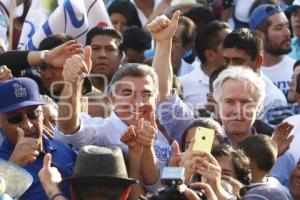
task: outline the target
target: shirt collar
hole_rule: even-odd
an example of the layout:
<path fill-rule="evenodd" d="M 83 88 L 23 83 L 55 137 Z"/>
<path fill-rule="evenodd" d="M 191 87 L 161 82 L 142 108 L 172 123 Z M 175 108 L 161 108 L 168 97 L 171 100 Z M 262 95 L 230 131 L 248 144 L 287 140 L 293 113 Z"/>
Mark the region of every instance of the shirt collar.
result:
<path fill-rule="evenodd" d="M 232 145 L 232 141 L 231 140 L 228 136 L 224 128 L 224 126 L 222 126 L 222 131 L 224 139 L 224 143 L 230 145 Z M 257 132 L 254 126 L 252 126 L 251 133 L 252 131 L 252 135 L 256 135 L 257 133 Z"/>
<path fill-rule="evenodd" d="M 113 121 L 114 126 L 118 128 L 118 129 L 123 131 L 125 129 L 129 126 L 125 124 L 117 115 L 113 110 L 109 119 L 112 121 Z"/>

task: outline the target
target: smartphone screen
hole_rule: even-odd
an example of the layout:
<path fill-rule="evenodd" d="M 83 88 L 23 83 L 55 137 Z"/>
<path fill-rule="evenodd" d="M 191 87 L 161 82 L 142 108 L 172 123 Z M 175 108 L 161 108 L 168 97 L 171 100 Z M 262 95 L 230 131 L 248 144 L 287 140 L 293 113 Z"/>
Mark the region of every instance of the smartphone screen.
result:
<path fill-rule="evenodd" d="M 198 127 L 196 128 L 195 137 L 195 142 L 193 148 L 193 150 L 197 150 L 209 152 L 210 153 L 211 151 L 214 138 L 214 130 L 202 127 Z"/>

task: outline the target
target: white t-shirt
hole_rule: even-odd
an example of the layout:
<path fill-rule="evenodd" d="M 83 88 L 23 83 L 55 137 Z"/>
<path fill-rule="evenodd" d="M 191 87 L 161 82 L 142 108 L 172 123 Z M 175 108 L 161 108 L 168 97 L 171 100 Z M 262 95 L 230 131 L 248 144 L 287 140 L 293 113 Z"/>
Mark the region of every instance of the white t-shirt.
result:
<path fill-rule="evenodd" d="M 209 91 L 209 77 L 204 73 L 200 67 L 201 66 L 197 66 L 194 70 L 187 74 L 179 78 L 183 87 L 183 91 L 184 101 L 188 106 L 193 108 L 196 109 L 201 109 L 205 108 L 204 106 L 207 102 L 207 94 Z"/>
<path fill-rule="evenodd" d="M 295 162 L 297 163 L 300 157 L 300 115 L 295 115 L 290 117 L 289 117 L 284 120 L 284 122 L 288 122 L 293 125 L 294 125 L 294 127 L 291 132 L 290 134 L 295 136 L 291 144 L 289 149 L 288 150 L 289 154 L 290 152 L 294 158 Z"/>
<path fill-rule="evenodd" d="M 183 59 L 181 59 L 181 65 L 178 71 L 177 75 L 178 77 L 183 76 L 189 73 L 194 70 L 194 66 L 193 65 L 188 63 Z"/>
<path fill-rule="evenodd" d="M 136 5 L 134 1 L 135 0 L 131 0 L 131 2 L 136 8 L 138 15 L 139 18 L 142 24 L 142 26 L 145 26 L 147 24 L 148 20 L 148 19 L 145 15 Z M 154 0 L 154 7 L 152 12 L 153 12 L 161 1 L 162 0 Z"/>
<path fill-rule="evenodd" d="M 269 110 L 275 107 L 281 106 L 285 106 L 287 105 L 287 101 L 284 95 L 272 82 L 269 78 L 265 76 L 263 72 L 261 72 L 260 76 L 262 80 L 263 80 L 265 84 L 265 88 L 266 96 L 263 102 L 263 106 L 261 111 L 258 117 L 258 119 L 260 119 L 266 122 L 267 122 L 266 113 Z"/>
<path fill-rule="evenodd" d="M 272 66 L 266 67 L 262 66 L 262 70 L 265 75 L 283 92 L 286 97 L 289 89 L 289 84 L 290 84 L 293 72 L 293 66 L 296 60 L 293 59 L 285 55 L 283 59 L 277 64 Z"/>

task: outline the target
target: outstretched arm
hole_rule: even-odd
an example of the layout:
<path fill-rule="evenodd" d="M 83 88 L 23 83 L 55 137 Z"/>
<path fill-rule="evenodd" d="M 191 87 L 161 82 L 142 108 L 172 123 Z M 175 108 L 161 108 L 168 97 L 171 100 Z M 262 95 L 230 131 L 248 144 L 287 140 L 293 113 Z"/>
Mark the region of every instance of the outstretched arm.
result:
<path fill-rule="evenodd" d="M 0 65 L 5 65 L 11 70 L 14 75 L 19 75 L 20 71 L 32 67 L 37 67 L 42 65 L 41 55 L 42 51 L 8 51 L 0 54 Z M 81 45 L 74 40 L 70 40 L 50 50 L 45 52 L 45 62 L 53 67 L 58 68 L 62 68 L 66 60 L 75 54 L 79 54 L 83 53 L 83 49 Z"/>
<path fill-rule="evenodd" d="M 84 77 L 88 75 L 90 71 L 92 65 L 91 58 L 91 49 L 89 46 L 85 48 L 84 58 L 82 55 L 74 55 L 66 61 L 63 70 L 63 76 L 65 83 L 63 90 L 60 96 L 59 109 L 59 115 L 58 126 L 59 130 L 66 134 L 73 134 L 78 131 L 80 127 L 81 99 L 81 89 Z"/>
<path fill-rule="evenodd" d="M 153 66 L 155 70 L 158 75 L 159 81 L 159 93 L 160 101 L 167 99 L 170 95 L 171 90 L 172 86 L 173 72 L 171 61 L 171 54 L 172 38 L 177 28 L 180 11 L 176 11 L 173 15 L 171 21 L 167 16 L 163 15 L 157 17 L 151 22 L 147 26 L 148 31 L 149 31 L 156 42 L 156 48 L 152 66 Z"/>

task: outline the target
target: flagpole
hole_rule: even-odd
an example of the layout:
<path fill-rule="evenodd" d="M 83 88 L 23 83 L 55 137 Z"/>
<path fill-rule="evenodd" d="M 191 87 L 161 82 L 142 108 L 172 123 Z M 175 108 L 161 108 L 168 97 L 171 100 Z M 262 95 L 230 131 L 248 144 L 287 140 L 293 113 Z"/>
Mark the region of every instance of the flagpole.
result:
<path fill-rule="evenodd" d="M 16 1 L 12 0 L 11 0 L 9 10 L 9 46 L 8 50 L 12 50 L 13 46 L 13 27 L 14 11 L 15 4 L 14 2 Z"/>

